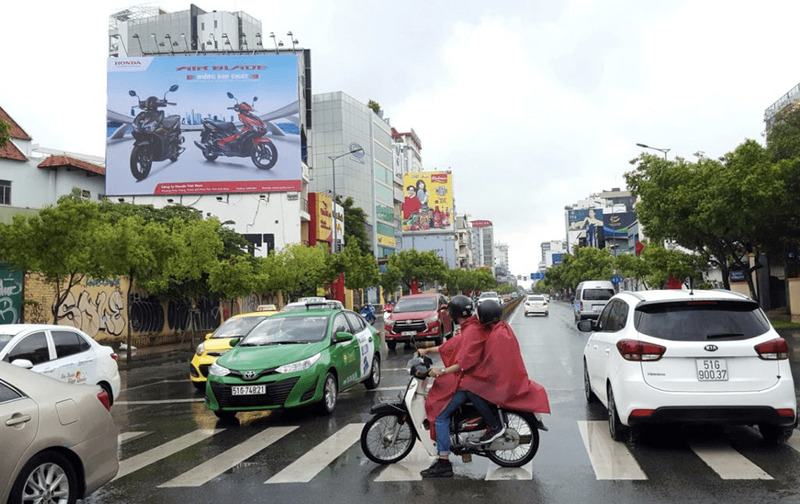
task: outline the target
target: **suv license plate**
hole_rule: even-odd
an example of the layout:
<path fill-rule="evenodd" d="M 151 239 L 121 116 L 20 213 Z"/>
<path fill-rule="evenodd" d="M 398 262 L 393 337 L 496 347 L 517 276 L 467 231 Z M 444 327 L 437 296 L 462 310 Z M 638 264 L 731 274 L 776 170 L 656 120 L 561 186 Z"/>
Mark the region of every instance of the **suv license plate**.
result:
<path fill-rule="evenodd" d="M 246 395 L 252 395 L 265 394 L 266 390 L 266 385 L 262 385 L 242 386 L 231 386 L 231 393 L 233 396 Z"/>
<path fill-rule="evenodd" d="M 696 359 L 696 365 L 698 381 L 728 381 L 728 373 L 726 359 Z"/>
<path fill-rule="evenodd" d="M 414 336 L 418 333 L 415 331 L 402 331 L 401 334 L 403 336 Z"/>

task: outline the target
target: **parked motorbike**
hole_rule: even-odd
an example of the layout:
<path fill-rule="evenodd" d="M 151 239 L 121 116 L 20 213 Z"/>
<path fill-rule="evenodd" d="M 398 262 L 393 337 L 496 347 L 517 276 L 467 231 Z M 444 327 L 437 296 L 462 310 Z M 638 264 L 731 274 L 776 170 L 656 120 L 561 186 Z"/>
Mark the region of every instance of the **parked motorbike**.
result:
<path fill-rule="evenodd" d="M 177 104 L 166 100 L 166 94 L 177 90 L 179 86 L 173 84 L 160 100 L 157 96 L 150 96 L 143 101 L 134 90 L 129 90 L 129 96 L 137 98 L 140 111 L 135 117 L 132 124 L 132 135 L 135 140 L 130 157 L 130 168 L 133 176 L 138 182 L 144 179 L 149 175 L 154 161 L 162 161 L 168 159 L 175 162 L 186 148 L 180 146 L 184 143 L 184 138 L 181 134 L 181 119 L 179 115 L 173 115 L 165 116 L 164 111 L 158 109 Z"/>
<path fill-rule="evenodd" d="M 363 306 L 359 313 L 359 314 L 365 318 L 368 323 L 372 324 L 376 319 L 375 309 L 371 303 L 367 303 L 367 304 Z"/>
<path fill-rule="evenodd" d="M 200 136 L 200 141 L 194 142 L 208 161 L 215 161 L 219 156 L 238 157 L 250 157 L 256 168 L 269 170 L 276 164 L 278 156 L 277 149 L 269 138 L 263 137 L 266 133 L 266 125 L 260 118 L 253 113 L 254 107 L 245 102 L 239 102 L 232 93 L 228 92 L 227 96 L 237 102 L 227 109 L 236 111 L 243 128 L 238 130 L 234 122 L 218 122 L 211 119 L 202 119 L 203 129 Z M 257 101 L 257 97 L 253 97 L 253 104 Z"/>
<path fill-rule="evenodd" d="M 436 442 L 430 438 L 425 408 L 428 374 L 433 363 L 429 357 L 416 355 L 408 363 L 410 378 L 405 394 L 395 400 L 378 404 L 371 408 L 372 417 L 362 429 L 360 440 L 362 450 L 369 459 L 380 464 L 390 464 L 400 461 L 410 453 L 416 441 L 421 441 L 426 451 L 433 457 L 438 455 Z M 520 467 L 532 460 L 539 447 L 539 424 L 533 413 L 498 408 L 498 413 L 506 430 L 504 434 L 487 444 L 481 444 L 480 439 L 485 433 L 487 426 L 481 416 L 471 403 L 467 402 L 456 411 L 451 418 L 451 452 L 468 460 L 471 455 L 483 456 L 504 467 Z"/>

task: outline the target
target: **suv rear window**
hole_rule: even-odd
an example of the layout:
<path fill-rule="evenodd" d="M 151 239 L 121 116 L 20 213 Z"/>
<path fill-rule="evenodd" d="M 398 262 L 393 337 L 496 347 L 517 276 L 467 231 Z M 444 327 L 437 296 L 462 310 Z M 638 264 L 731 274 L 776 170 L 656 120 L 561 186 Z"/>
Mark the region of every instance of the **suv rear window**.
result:
<path fill-rule="evenodd" d="M 608 300 L 616 293 L 611 289 L 585 289 L 583 295 L 583 300 Z"/>
<path fill-rule="evenodd" d="M 736 301 L 689 301 L 685 302 L 641 304 L 636 308 L 634 319 L 636 329 L 643 334 L 668 340 L 681 341 L 702 341 L 747 339 L 766 333 L 771 326 L 756 303 Z"/>

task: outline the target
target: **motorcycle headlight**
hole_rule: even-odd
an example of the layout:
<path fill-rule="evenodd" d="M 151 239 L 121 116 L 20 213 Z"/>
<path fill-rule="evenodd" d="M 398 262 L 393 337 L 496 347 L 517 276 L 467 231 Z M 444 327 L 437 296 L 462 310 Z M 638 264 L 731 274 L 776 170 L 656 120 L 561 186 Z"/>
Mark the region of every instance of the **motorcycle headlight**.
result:
<path fill-rule="evenodd" d="M 277 368 L 276 367 L 276 372 L 284 374 L 293 373 L 307 370 L 320 359 L 321 355 L 320 353 L 306 359 L 289 364 L 283 365 Z"/>
<path fill-rule="evenodd" d="M 227 368 L 220 365 L 216 362 L 214 362 L 209 369 L 209 374 L 220 377 L 228 376 L 231 371 Z"/>
<path fill-rule="evenodd" d="M 424 322 L 430 324 L 438 321 L 438 314 L 435 313 L 424 319 Z"/>
<path fill-rule="evenodd" d="M 196 348 L 196 355 L 201 356 L 204 352 L 204 343 L 200 343 Z"/>

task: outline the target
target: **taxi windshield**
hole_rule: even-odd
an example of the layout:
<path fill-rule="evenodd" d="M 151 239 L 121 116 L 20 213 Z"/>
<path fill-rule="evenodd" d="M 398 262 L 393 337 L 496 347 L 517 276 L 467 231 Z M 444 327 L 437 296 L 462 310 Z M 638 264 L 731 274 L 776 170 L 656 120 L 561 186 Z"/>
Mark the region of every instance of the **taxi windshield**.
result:
<path fill-rule="evenodd" d="M 328 315 L 311 315 L 307 316 L 279 317 L 268 318 L 252 330 L 242 341 L 238 346 L 258 346 L 284 344 L 291 344 L 310 343 L 322 341 L 326 337 L 329 317 Z"/>
<path fill-rule="evenodd" d="M 263 316 L 243 317 L 233 318 L 229 319 L 213 333 L 212 338 L 236 338 L 245 336 L 259 323 L 268 317 L 265 315 Z"/>

